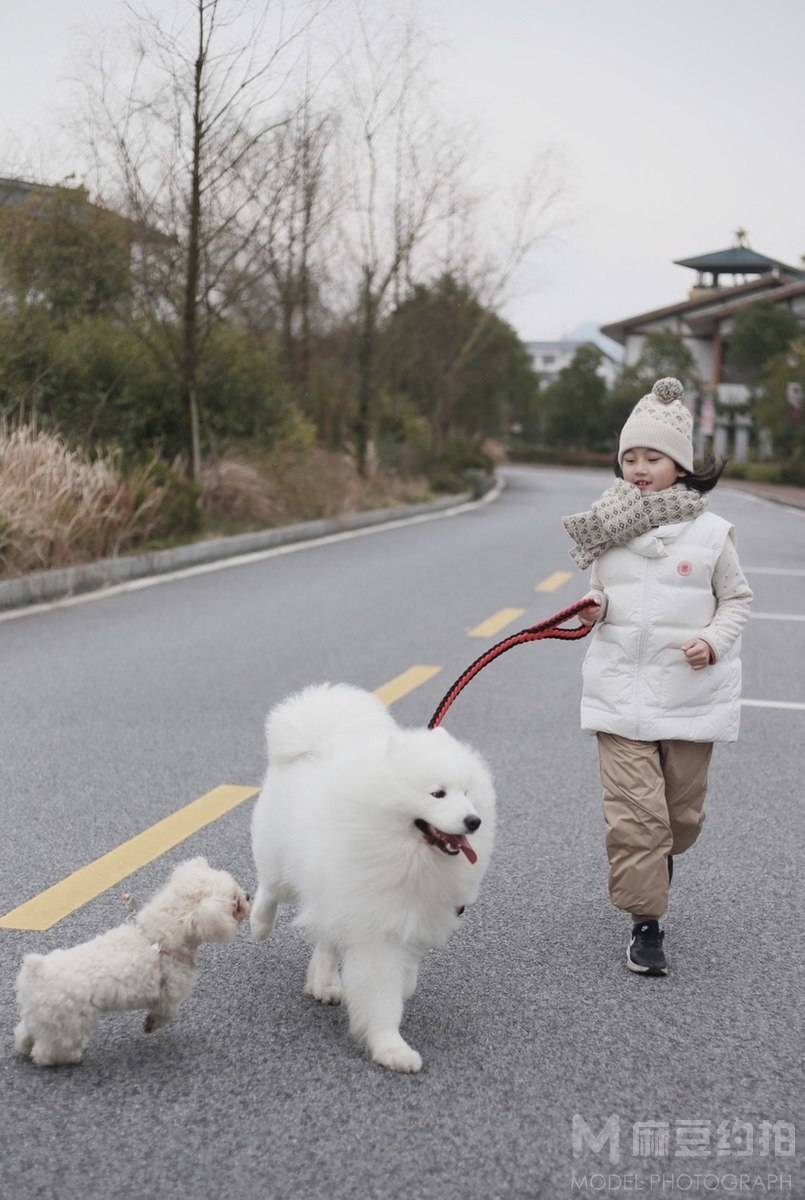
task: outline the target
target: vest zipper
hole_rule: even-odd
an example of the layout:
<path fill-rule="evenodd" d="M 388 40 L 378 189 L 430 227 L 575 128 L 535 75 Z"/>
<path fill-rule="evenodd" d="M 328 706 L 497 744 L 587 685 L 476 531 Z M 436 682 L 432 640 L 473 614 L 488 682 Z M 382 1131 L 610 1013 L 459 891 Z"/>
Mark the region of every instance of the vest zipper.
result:
<path fill-rule="evenodd" d="M 649 559 L 647 557 L 644 561 L 644 572 L 641 599 L 640 613 L 641 619 L 641 630 L 638 645 L 633 693 L 633 700 L 635 715 L 635 739 L 639 740 L 641 708 L 638 689 L 641 663 L 646 639 L 646 597 L 648 578 Z"/>

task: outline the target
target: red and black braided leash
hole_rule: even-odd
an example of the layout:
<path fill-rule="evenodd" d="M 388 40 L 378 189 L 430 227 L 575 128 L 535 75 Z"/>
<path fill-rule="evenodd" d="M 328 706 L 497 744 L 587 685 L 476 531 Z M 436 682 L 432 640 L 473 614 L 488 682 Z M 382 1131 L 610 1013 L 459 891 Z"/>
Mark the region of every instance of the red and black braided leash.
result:
<path fill-rule="evenodd" d="M 428 724 L 428 728 L 433 729 L 441 724 L 447 712 L 460 693 L 479 672 L 496 658 L 512 648 L 523 643 L 547 639 L 557 639 L 567 641 L 579 640 L 592 632 L 593 626 L 579 625 L 568 628 L 559 627 L 584 608 L 590 605 L 589 598 L 576 602 L 572 605 L 535 625 L 526 628 L 498 642 L 477 658 L 459 677 L 441 700 Z"/>

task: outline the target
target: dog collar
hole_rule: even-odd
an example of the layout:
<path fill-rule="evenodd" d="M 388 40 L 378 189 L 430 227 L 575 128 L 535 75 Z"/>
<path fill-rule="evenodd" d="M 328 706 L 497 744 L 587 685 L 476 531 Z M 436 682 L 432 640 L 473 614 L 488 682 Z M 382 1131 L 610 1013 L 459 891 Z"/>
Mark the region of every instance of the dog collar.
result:
<path fill-rule="evenodd" d="M 153 947 L 160 955 L 172 958 L 179 962 L 191 967 L 195 967 L 195 959 L 191 953 L 177 949 L 173 949 L 154 942 Z"/>

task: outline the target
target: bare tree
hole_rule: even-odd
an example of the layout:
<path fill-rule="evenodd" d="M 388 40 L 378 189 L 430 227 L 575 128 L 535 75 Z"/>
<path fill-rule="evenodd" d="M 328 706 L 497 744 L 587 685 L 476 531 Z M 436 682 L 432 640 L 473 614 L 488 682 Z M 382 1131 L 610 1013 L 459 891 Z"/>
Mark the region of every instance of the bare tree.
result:
<path fill-rule="evenodd" d="M 231 305 L 249 277 L 241 266 L 263 221 L 271 193 L 272 156 L 267 152 L 270 139 L 288 118 L 278 115 L 301 38 L 328 0 L 310 1 L 292 27 L 287 26 L 284 5 L 264 0 L 254 18 L 248 0 L 183 0 L 180 19 L 171 25 L 145 8 L 129 5 L 136 55 L 124 89 L 102 56 L 92 96 L 91 136 L 101 191 L 111 191 L 145 232 L 139 254 L 140 298 L 155 321 L 150 324 L 164 335 L 154 353 L 173 358 L 187 417 L 189 473 L 197 479 L 201 461 L 200 368 L 203 346 L 216 319 Z"/>
<path fill-rule="evenodd" d="M 454 148 L 449 139 L 440 135 L 438 122 L 427 106 L 428 85 L 425 74 L 429 47 L 412 19 L 376 21 L 361 0 L 355 0 L 356 38 L 341 60 L 346 96 L 343 117 L 343 157 L 349 176 L 351 200 L 343 228 L 343 239 L 354 280 L 354 312 L 357 334 L 357 412 L 354 426 L 357 467 L 365 475 L 375 399 L 378 334 L 381 320 L 390 303 L 399 301 L 410 284 L 415 253 L 445 210 L 445 181 L 452 171 Z"/>
<path fill-rule="evenodd" d="M 435 400 L 432 421 L 435 447 L 437 451 L 447 437 L 461 386 L 461 377 L 487 327 L 510 295 L 518 274 L 537 248 L 556 232 L 564 219 L 560 209 L 567 192 L 562 169 L 553 151 L 545 150 L 533 158 L 512 194 L 501 194 L 490 204 L 461 181 L 458 173 L 453 180 L 450 217 L 445 223 L 446 238 L 438 269 L 466 286 L 480 302 L 477 315 L 460 344 L 445 364 L 442 382 Z M 505 215 L 496 220 L 490 214 L 490 207 Z"/>
<path fill-rule="evenodd" d="M 304 94 L 285 122 L 273 132 L 267 151 L 271 162 L 260 169 L 269 174 L 270 186 L 266 189 L 262 215 L 245 272 L 247 276 L 240 310 L 246 321 L 260 320 L 261 307 L 280 339 L 286 376 L 303 408 L 308 404 L 311 369 L 313 325 L 320 280 L 325 273 L 323 240 L 332 222 L 338 203 L 328 165 L 334 143 L 337 115 L 327 108 L 317 109 L 308 69 Z"/>

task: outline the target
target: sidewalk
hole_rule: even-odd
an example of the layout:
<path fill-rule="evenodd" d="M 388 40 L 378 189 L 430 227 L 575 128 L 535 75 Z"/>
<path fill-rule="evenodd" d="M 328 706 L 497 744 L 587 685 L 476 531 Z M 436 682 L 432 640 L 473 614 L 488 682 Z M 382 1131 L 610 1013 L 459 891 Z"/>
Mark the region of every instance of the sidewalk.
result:
<path fill-rule="evenodd" d="M 734 488 L 747 491 L 773 502 L 805 510 L 805 487 L 783 484 L 758 483 L 724 477 L 721 486 Z"/>

